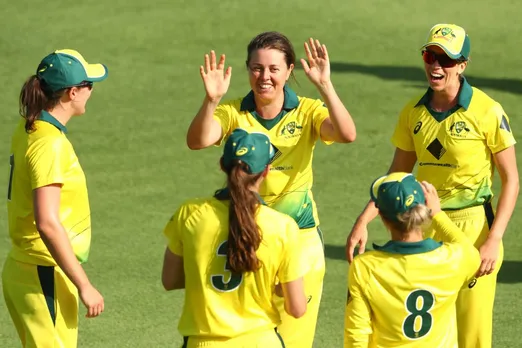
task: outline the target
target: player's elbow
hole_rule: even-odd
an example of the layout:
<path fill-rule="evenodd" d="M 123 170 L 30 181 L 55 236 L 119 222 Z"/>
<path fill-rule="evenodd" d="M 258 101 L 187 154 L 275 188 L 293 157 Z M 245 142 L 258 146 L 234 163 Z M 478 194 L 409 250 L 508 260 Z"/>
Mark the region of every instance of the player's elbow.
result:
<path fill-rule="evenodd" d="M 356 139 L 356 132 L 354 128 L 353 130 L 352 130 L 339 134 L 337 143 L 338 142 L 341 143 L 351 143 L 355 141 Z"/>
<path fill-rule="evenodd" d="M 306 312 L 307 308 L 307 303 L 306 298 L 304 295 L 303 297 L 296 301 L 289 301 L 288 305 L 286 306 L 285 311 L 291 316 L 297 319 L 298 318 L 302 317 Z"/>

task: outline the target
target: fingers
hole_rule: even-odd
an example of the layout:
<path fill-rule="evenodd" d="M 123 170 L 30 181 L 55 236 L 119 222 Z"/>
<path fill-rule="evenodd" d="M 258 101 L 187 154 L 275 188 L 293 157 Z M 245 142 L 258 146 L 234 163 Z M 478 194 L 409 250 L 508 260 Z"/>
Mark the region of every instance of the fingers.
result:
<path fill-rule="evenodd" d="M 480 277 L 491 274 L 494 272 L 496 264 L 496 260 L 491 260 L 483 259 L 479 269 L 476 275 L 478 277 Z"/>
<path fill-rule="evenodd" d="M 216 58 L 215 51 L 211 50 L 210 55 L 210 66 L 211 70 L 216 70 Z"/>
<path fill-rule="evenodd" d="M 225 74 L 224 78 L 227 83 L 230 81 L 232 72 L 232 67 L 228 67 L 226 71 L 225 70 Z"/>
<path fill-rule="evenodd" d="M 222 70 L 224 69 L 225 61 L 225 54 L 222 54 L 219 61 L 217 68 L 218 70 Z"/>
<path fill-rule="evenodd" d="M 303 67 L 303 71 L 304 69 L 305 73 L 308 73 L 310 71 L 310 67 L 309 67 L 307 62 L 305 61 L 307 60 L 301 59 L 300 60 Z"/>
<path fill-rule="evenodd" d="M 205 70 L 207 73 L 210 71 L 210 58 L 208 54 L 205 54 L 204 60 L 204 64 Z"/>

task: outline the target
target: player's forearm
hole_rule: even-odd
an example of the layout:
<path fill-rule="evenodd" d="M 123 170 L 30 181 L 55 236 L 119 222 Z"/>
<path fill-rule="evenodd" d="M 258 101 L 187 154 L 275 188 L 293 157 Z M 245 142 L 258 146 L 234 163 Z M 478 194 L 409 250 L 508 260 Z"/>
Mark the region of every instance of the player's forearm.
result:
<path fill-rule="evenodd" d="M 472 244 L 465 235 L 451 220 L 443 211 L 441 211 L 435 214 L 432 221 L 434 230 L 435 230 L 441 235 L 445 236 L 445 240 L 452 242 L 461 243 L 465 243 Z"/>
<path fill-rule="evenodd" d="M 79 291 L 83 287 L 90 285 L 90 283 L 86 274 L 76 257 L 73 251 L 72 246 L 66 233 L 62 225 L 58 222 L 49 222 L 47 223 L 39 224 L 38 228 L 41 237 L 48 249 L 51 255 L 58 265 Z"/>
<path fill-rule="evenodd" d="M 515 207 L 519 191 L 519 180 L 518 175 L 509 175 L 502 184 L 502 186 L 498 201 L 495 218 L 489 234 L 488 238 L 498 240 L 502 239 Z"/>
<path fill-rule="evenodd" d="M 355 141 L 356 137 L 356 126 L 350 114 L 337 94 L 331 82 L 329 82 L 324 85 L 318 86 L 319 91 L 325 104 L 329 111 L 330 119 L 335 132 L 334 137 L 335 142 L 344 143 L 349 143 Z"/>
<path fill-rule="evenodd" d="M 188 147 L 193 150 L 205 148 L 212 145 L 216 142 L 215 137 L 216 132 L 221 131 L 221 127 L 218 122 L 214 119 L 213 115 L 220 101 L 212 101 L 205 97 L 205 98 L 198 112 L 189 127 L 187 134 L 187 139 L 186 139 Z"/>
<path fill-rule="evenodd" d="M 378 216 L 378 210 L 373 201 L 369 201 L 362 213 L 358 216 L 357 221 L 356 223 L 361 224 L 367 225 L 368 224 L 374 219 Z"/>

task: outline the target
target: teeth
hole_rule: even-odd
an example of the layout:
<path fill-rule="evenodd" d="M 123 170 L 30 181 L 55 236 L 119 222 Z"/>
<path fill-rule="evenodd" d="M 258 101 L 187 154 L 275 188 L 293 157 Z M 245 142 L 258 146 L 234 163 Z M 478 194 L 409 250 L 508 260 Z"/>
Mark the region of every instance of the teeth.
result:
<path fill-rule="evenodd" d="M 437 78 L 443 77 L 443 75 L 441 74 L 431 73 L 431 76 Z"/>
<path fill-rule="evenodd" d="M 271 85 L 265 84 L 259 86 L 263 89 L 267 89 L 271 87 Z"/>

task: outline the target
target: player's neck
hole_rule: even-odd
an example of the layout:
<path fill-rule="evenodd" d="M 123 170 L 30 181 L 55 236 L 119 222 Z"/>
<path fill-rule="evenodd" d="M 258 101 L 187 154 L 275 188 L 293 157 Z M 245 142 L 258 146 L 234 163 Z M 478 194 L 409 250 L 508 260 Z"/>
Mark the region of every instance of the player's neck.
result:
<path fill-rule="evenodd" d="M 256 110 L 257 114 L 262 118 L 267 120 L 274 119 L 280 113 L 283 108 L 284 102 L 284 94 L 282 93 L 273 100 L 264 100 L 255 96 Z"/>
<path fill-rule="evenodd" d="M 67 122 L 71 119 L 72 115 L 72 113 L 65 107 L 61 104 L 58 104 L 57 106 L 52 109 L 46 111 L 50 114 L 63 125 L 66 126 Z"/>
<path fill-rule="evenodd" d="M 455 106 L 458 102 L 458 97 L 460 89 L 461 83 L 460 81 L 455 84 L 448 87 L 441 91 L 434 91 L 430 103 L 430 105 L 433 110 L 439 112 L 444 112 L 449 110 Z"/>
<path fill-rule="evenodd" d="M 418 229 L 407 232 L 403 232 L 391 231 L 391 236 L 393 241 L 410 242 L 419 242 L 423 240 L 423 235 L 422 230 Z"/>

